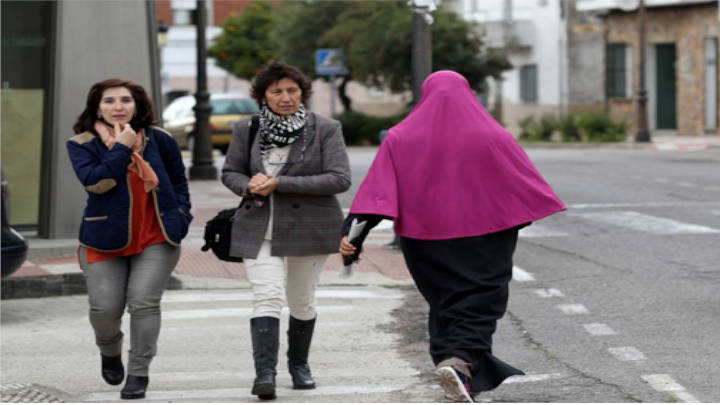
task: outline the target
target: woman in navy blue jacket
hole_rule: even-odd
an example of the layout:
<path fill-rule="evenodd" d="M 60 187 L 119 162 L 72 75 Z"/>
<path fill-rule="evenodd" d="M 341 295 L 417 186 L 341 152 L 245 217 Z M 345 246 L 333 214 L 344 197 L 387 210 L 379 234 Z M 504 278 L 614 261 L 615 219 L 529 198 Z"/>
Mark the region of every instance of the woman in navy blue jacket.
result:
<path fill-rule="evenodd" d="M 149 365 L 155 354 L 160 327 L 160 301 L 171 273 L 180 258 L 180 243 L 187 233 L 192 216 L 185 170 L 178 144 L 167 132 L 154 126 L 153 107 L 144 89 L 139 85 L 128 80 L 113 78 L 94 84 L 88 94 L 86 107 L 73 127 L 76 134 L 66 143 L 74 171 L 89 195 L 79 233 L 79 260 L 87 282 L 90 321 L 101 353 L 101 375 L 108 384 L 117 385 L 124 381 L 125 371 L 122 361 L 122 344 L 121 319 L 126 305 L 130 314 L 131 343 L 128 357 L 127 380 L 120 394 L 123 399 L 144 398 L 148 382 Z"/>

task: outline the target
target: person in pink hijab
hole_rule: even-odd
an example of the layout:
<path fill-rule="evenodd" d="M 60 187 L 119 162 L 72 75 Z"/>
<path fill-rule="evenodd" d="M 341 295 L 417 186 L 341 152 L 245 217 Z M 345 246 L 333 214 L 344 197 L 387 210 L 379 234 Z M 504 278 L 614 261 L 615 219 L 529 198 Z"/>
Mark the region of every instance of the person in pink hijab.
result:
<path fill-rule="evenodd" d="M 454 71 L 438 71 L 428 77 L 422 86 L 423 97 L 409 115 L 389 131 L 355 197 L 344 225 L 340 252 L 347 262 L 357 259 L 363 241 L 369 230 L 384 218 L 392 220 L 406 263 L 419 290 L 429 304 L 430 353 L 436 367 L 435 374 L 449 399 L 459 402 L 472 402 L 476 393 L 494 389 L 510 376 L 524 373 L 492 355 L 491 343 L 497 320 L 506 312 L 515 249 L 520 228 L 566 208 L 511 134 L 492 118 L 474 95 L 466 79 Z M 367 222 L 362 234 L 350 243 L 347 237 L 352 221 Z"/>

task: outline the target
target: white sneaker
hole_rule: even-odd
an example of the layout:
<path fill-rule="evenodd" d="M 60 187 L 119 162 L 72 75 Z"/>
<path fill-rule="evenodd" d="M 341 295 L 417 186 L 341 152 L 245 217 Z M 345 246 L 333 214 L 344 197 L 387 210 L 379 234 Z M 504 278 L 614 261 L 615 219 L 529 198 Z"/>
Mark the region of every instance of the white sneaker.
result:
<path fill-rule="evenodd" d="M 445 366 L 440 368 L 436 369 L 434 373 L 439 383 L 445 392 L 445 398 L 451 402 L 473 403 L 474 402 L 472 398 L 469 386 L 469 379 L 450 366 Z"/>

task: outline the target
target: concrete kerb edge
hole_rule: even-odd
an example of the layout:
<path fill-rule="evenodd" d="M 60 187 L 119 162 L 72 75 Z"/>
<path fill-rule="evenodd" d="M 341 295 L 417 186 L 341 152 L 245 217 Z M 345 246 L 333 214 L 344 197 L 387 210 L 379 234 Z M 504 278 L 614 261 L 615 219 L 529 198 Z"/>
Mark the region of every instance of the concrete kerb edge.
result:
<path fill-rule="evenodd" d="M 87 294 L 84 275 L 80 272 L 54 275 L 33 276 L 4 278 L 0 282 L 1 299 L 39 298 L 48 297 Z M 338 272 L 324 272 L 319 284 L 320 287 L 364 287 L 373 286 L 390 288 L 407 287 L 414 285 L 412 278 L 402 279 L 394 279 L 375 273 L 359 273 L 349 278 L 341 278 Z M 247 280 L 243 280 L 215 277 L 200 277 L 187 275 L 173 274 L 168 283 L 167 290 L 224 290 L 251 289 L 251 285 Z"/>
<path fill-rule="evenodd" d="M 0 299 L 38 298 L 87 294 L 86 282 L 83 273 L 78 272 L 76 273 L 70 273 L 54 275 L 31 276 L 3 278 L 0 282 Z M 171 276 L 167 289 L 170 290 L 176 290 L 183 289 L 183 284 L 177 277 Z"/>

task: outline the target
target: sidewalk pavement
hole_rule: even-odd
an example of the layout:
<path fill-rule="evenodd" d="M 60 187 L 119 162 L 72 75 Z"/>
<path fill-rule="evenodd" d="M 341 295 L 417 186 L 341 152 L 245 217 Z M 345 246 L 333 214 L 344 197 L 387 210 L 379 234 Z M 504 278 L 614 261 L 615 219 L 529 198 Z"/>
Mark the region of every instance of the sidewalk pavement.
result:
<path fill-rule="evenodd" d="M 203 243 L 204 224 L 220 210 L 238 205 L 238 198 L 218 181 L 189 181 L 194 217 L 187 237 L 183 240 L 181 257 L 169 285 L 169 289 L 214 289 L 249 288 L 243 264 L 219 261 L 210 251 L 204 252 L 200 250 Z M 86 293 L 85 284 L 76 255 L 78 244 L 76 239 L 48 239 L 29 238 L 29 256 L 23 266 L 10 276 L 2 280 L 2 298 L 25 298 Z M 385 246 L 394 236 L 390 223 L 386 222 L 371 232 L 359 263 L 354 266 L 354 274 L 348 278 L 340 277 L 342 265 L 337 254 L 332 254 L 326 263 L 320 282 L 323 286 L 376 285 L 410 285 L 411 280 L 400 252 Z"/>
<path fill-rule="evenodd" d="M 188 237 L 183 241 L 181 258 L 169 285 L 170 289 L 200 289 L 249 288 L 242 263 L 221 262 L 212 253 L 201 251 L 204 224 L 220 210 L 237 205 L 238 198 L 217 181 L 190 181 L 190 189 L 195 219 L 191 225 Z M 28 238 L 30 248 L 27 262 L 11 276 L 2 280 L 2 299 L 9 298 L 36 297 L 85 293 L 85 282 L 77 263 L 77 239 L 50 239 Z M 384 221 L 380 226 L 372 231 L 365 245 L 365 249 L 352 277 L 345 279 L 340 277 L 341 264 L 337 255 L 332 255 L 327 262 L 321 278 L 321 285 L 403 285 L 413 283 L 400 252 L 384 246 L 394 238 L 390 222 Z M 647 144 L 630 142 L 609 144 L 577 144 L 523 143 L 524 147 L 541 148 L 545 147 L 560 148 L 627 148 L 663 151 L 674 150 L 691 151 L 720 147 L 720 136 L 675 136 L 657 135 Z"/>

